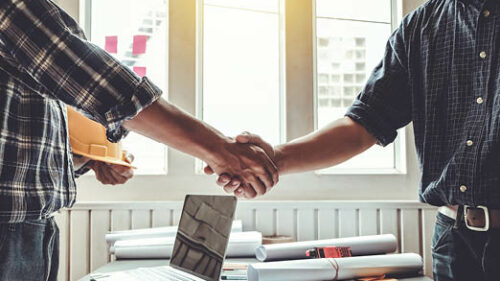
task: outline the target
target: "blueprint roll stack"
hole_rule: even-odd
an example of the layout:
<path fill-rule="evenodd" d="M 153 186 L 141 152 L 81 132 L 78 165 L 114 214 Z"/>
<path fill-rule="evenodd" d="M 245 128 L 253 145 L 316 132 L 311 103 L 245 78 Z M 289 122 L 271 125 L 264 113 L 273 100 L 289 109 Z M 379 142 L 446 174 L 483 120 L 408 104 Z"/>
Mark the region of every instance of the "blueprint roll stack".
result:
<path fill-rule="evenodd" d="M 141 239 L 155 238 L 159 238 L 176 237 L 178 227 L 176 226 L 170 226 L 166 227 L 161 227 L 129 230 L 117 231 L 111 232 L 105 235 L 106 242 L 110 245 L 114 245 L 116 241 L 130 240 Z M 242 220 L 235 220 L 232 225 L 231 232 L 243 232 Z"/>
<path fill-rule="evenodd" d="M 378 254 L 393 253 L 397 247 L 397 240 L 395 236 L 391 234 L 386 234 L 382 235 L 362 236 L 355 237 L 324 240 L 308 241 L 288 243 L 267 245 L 260 246 L 256 251 L 256 258 L 260 261 L 268 261 L 287 260 L 304 259 L 308 258 L 306 255 L 306 251 L 311 248 L 320 247 L 336 246 L 337 247 L 350 247 L 353 256 L 373 255 Z"/>
<path fill-rule="evenodd" d="M 110 253 L 115 255 L 116 259 L 146 259 L 161 258 L 166 259 L 171 257 L 175 241 L 175 237 L 163 237 L 158 238 L 152 238 L 116 241 L 113 246 L 110 247 Z M 251 257 L 255 257 L 255 249 L 262 245 L 262 234 L 259 232 L 235 232 L 230 234 L 226 256 L 234 258 Z"/>
<path fill-rule="evenodd" d="M 251 264 L 248 269 L 248 281 L 312 281 L 335 280 L 345 280 L 386 275 L 405 274 L 414 274 L 420 272 L 423 266 L 422 258 L 418 254 L 408 253 L 403 254 L 396 254 L 365 256 L 355 257 L 333 258 L 285 261 Z"/>

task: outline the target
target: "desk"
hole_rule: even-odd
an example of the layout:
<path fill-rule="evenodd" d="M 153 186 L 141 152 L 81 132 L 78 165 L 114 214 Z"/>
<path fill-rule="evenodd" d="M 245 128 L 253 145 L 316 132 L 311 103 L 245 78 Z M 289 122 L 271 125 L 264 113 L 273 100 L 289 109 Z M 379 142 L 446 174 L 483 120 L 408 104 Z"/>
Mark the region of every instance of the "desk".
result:
<path fill-rule="evenodd" d="M 91 274 L 102 273 L 107 273 L 112 272 L 121 271 L 143 267 L 151 267 L 167 265 L 170 262 L 167 260 L 155 259 L 157 260 L 120 260 L 112 262 L 96 270 Z M 234 263 L 254 263 L 259 261 L 252 259 L 228 259 L 227 262 Z M 398 279 L 401 281 L 432 281 L 432 279 L 425 277 L 416 277 L 412 278 Z M 88 275 L 78 281 L 90 281 L 90 275 Z"/>

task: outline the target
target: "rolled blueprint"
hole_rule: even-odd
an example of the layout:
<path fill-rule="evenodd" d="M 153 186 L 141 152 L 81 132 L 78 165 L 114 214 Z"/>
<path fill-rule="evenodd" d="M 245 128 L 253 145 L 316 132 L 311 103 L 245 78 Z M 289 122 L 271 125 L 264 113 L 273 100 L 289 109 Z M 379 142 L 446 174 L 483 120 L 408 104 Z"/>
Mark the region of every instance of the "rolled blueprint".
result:
<path fill-rule="evenodd" d="M 423 265 L 422 258 L 417 254 L 410 253 L 406 254 L 397 254 L 351 257 L 331 259 L 317 259 L 286 261 L 251 264 L 248 269 L 248 281 L 311 281 L 334 280 L 341 280 L 384 275 L 385 274 L 406 274 L 417 273 L 422 269 Z"/>
<path fill-rule="evenodd" d="M 353 256 L 369 255 L 391 253 L 395 251 L 397 247 L 397 240 L 395 236 L 391 234 L 386 234 L 382 235 L 364 236 L 345 238 L 331 239 L 327 240 L 307 241 L 290 243 L 267 245 L 260 246 L 256 251 L 256 258 L 260 261 L 304 259 L 307 258 L 306 251 L 311 248 L 332 246 L 343 247 L 350 247 Z"/>
<path fill-rule="evenodd" d="M 166 259 L 171 257 L 172 252 L 175 240 L 175 237 L 167 237 L 163 238 L 153 238 L 117 241 L 110 249 L 110 253 L 114 254 L 117 259 L 131 259 L 162 258 Z M 234 258 L 239 257 L 254 257 L 256 248 L 262 245 L 262 234 L 259 232 L 235 232 L 230 235 L 226 256 Z"/>
<path fill-rule="evenodd" d="M 138 239 L 175 237 L 177 232 L 177 226 L 170 226 L 168 227 L 160 227 L 143 229 L 139 229 L 119 231 L 114 231 L 109 233 L 105 235 L 106 242 L 112 246 L 116 241 Z M 232 232 L 243 232 L 242 220 L 234 220 L 232 227 Z"/>

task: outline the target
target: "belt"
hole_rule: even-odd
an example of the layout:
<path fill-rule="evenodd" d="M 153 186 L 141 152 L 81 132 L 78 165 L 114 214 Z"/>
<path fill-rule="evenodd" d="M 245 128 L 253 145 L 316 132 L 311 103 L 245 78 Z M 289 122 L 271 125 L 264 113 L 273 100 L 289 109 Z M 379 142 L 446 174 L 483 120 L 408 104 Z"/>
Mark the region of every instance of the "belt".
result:
<path fill-rule="evenodd" d="M 486 231 L 492 229 L 500 228 L 500 209 L 490 209 L 486 207 L 482 206 L 473 207 L 467 206 L 463 206 L 463 214 L 459 214 L 463 216 L 466 227 L 472 230 L 477 231 Z M 459 206 L 443 206 L 438 209 L 440 213 L 455 220 L 458 218 L 458 214 Z"/>

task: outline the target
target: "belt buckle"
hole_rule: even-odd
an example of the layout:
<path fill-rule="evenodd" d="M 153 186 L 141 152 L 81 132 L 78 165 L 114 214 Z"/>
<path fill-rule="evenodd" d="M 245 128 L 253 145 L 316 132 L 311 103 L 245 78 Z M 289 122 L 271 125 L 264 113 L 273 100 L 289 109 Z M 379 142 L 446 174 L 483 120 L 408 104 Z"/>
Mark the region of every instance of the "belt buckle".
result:
<path fill-rule="evenodd" d="M 485 218 L 485 223 L 484 227 L 475 227 L 468 224 L 467 217 L 466 218 L 467 210 L 471 207 L 466 205 L 464 207 L 464 218 L 466 227 L 471 230 L 475 231 L 479 231 L 484 232 L 489 230 L 490 226 L 490 220 L 489 211 L 487 207 L 483 206 L 479 206 L 475 207 L 483 210 Z"/>

